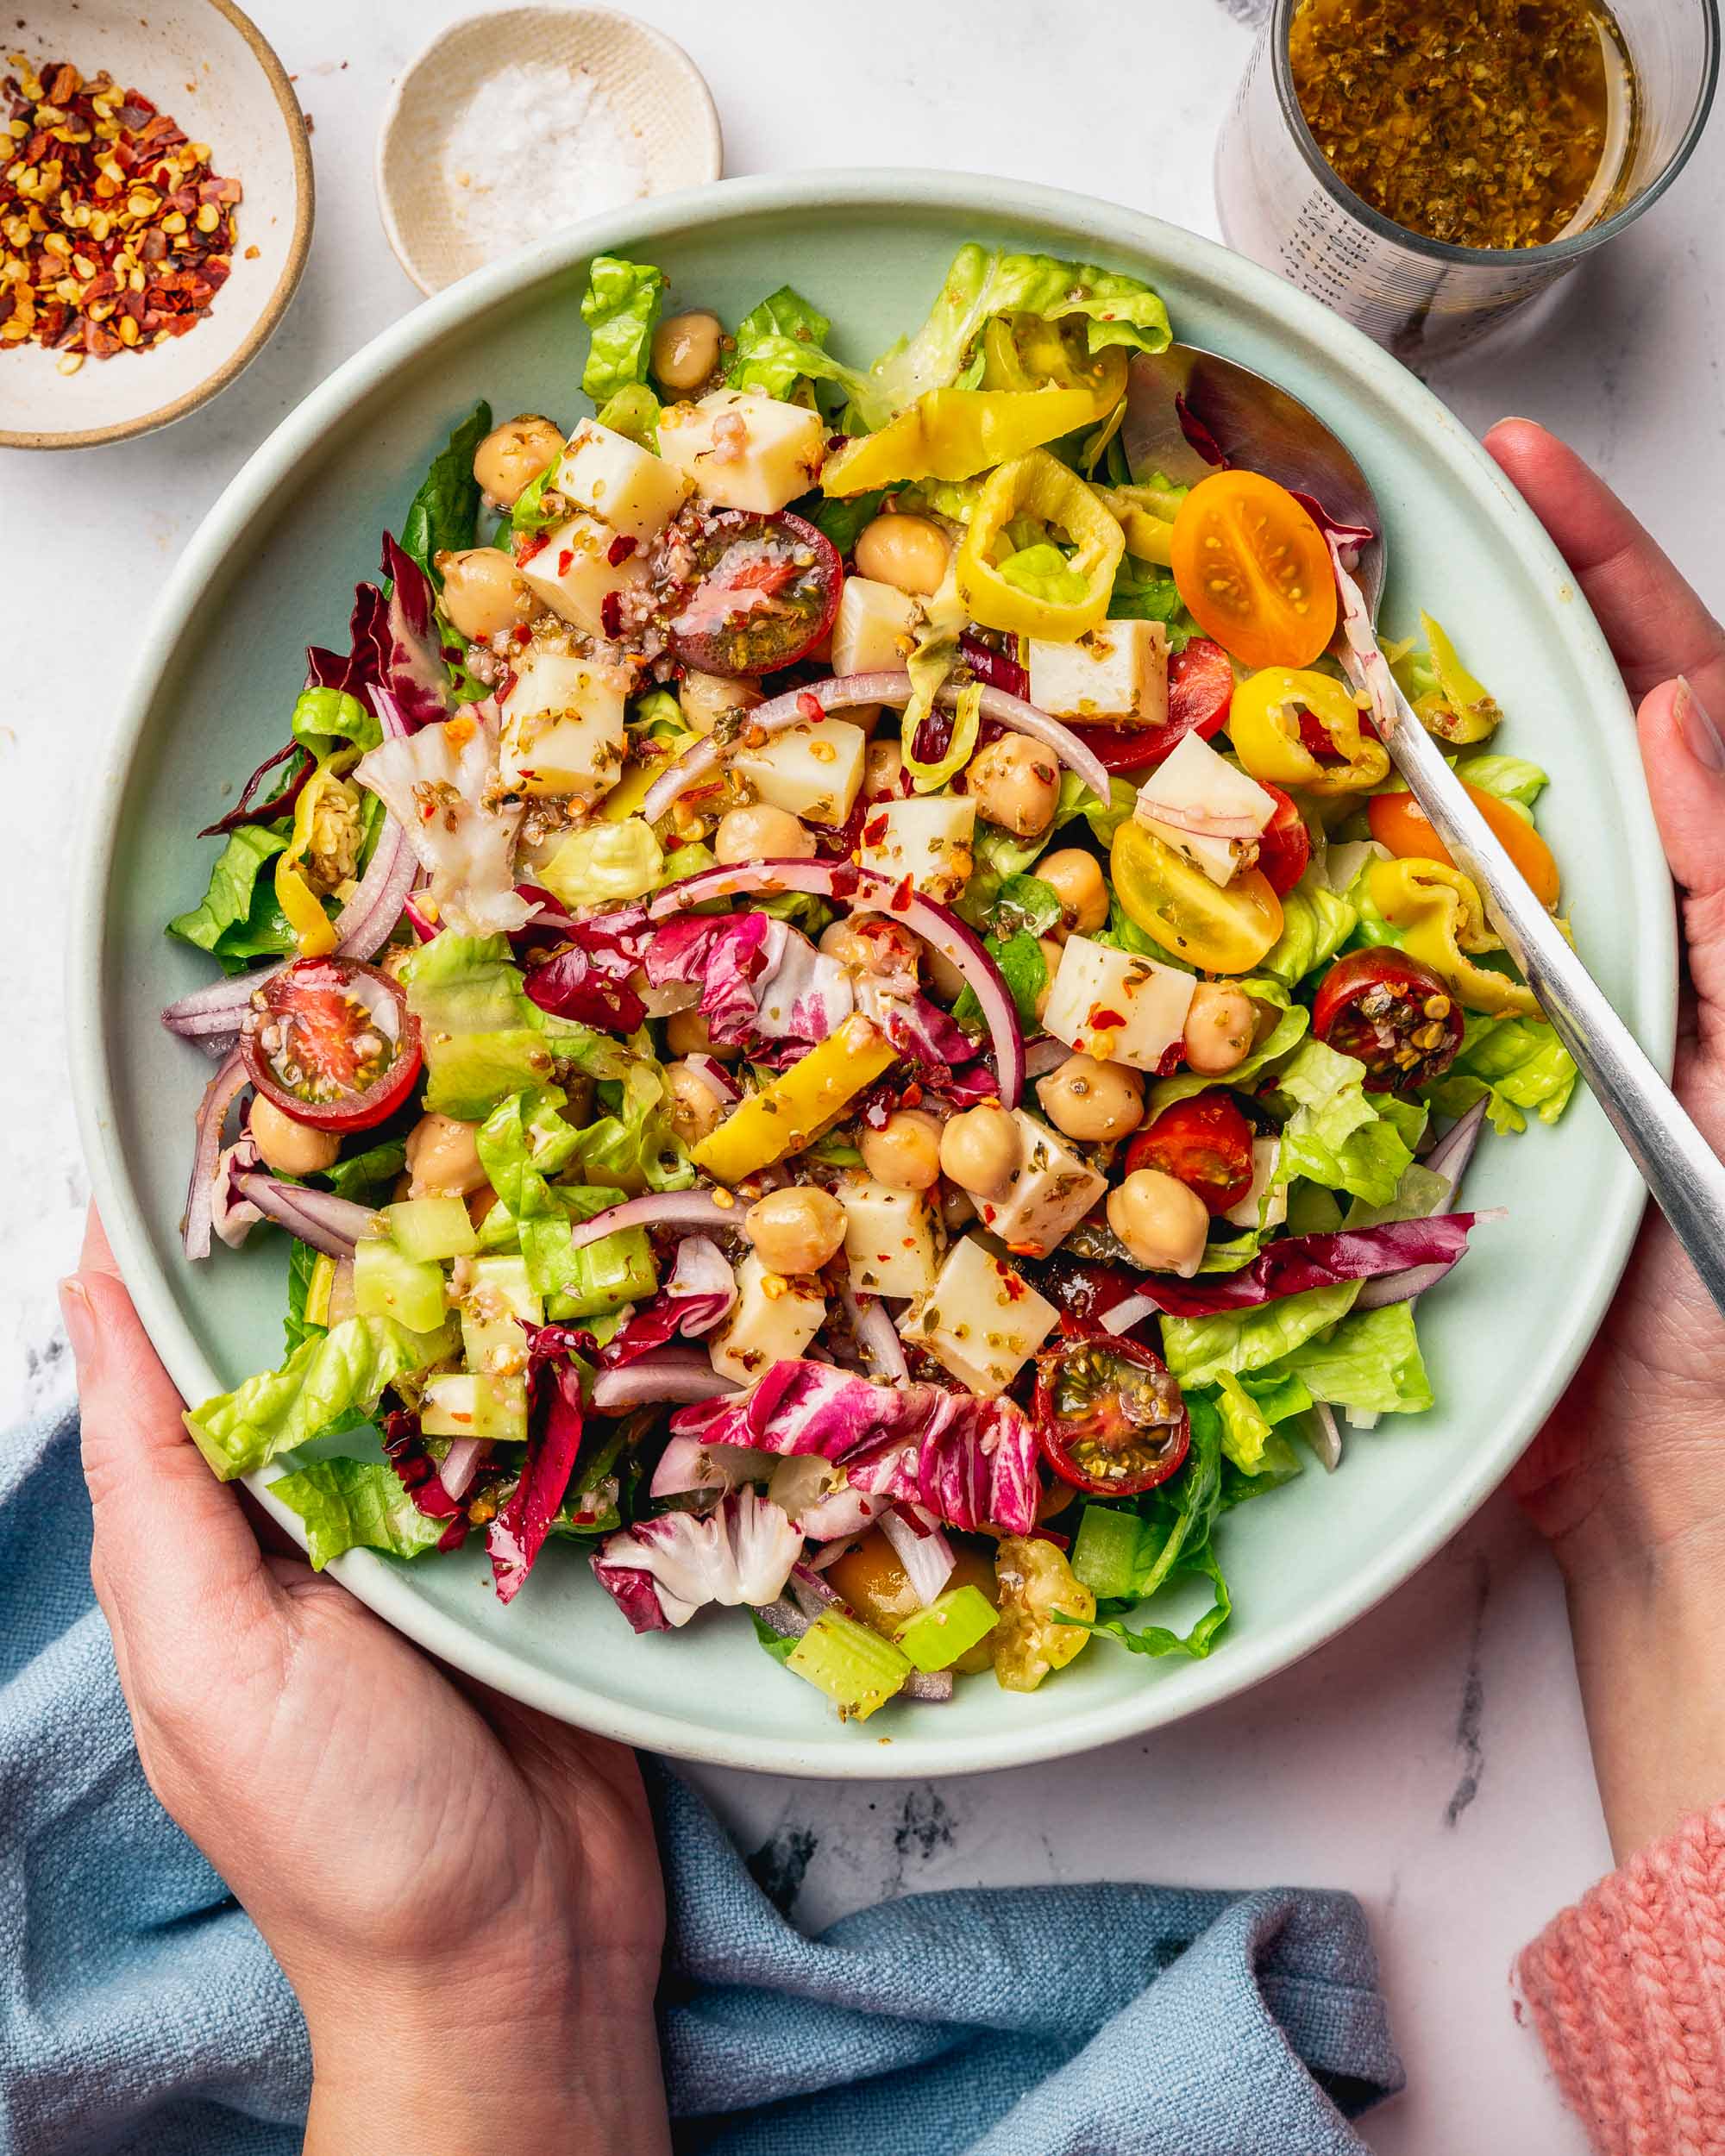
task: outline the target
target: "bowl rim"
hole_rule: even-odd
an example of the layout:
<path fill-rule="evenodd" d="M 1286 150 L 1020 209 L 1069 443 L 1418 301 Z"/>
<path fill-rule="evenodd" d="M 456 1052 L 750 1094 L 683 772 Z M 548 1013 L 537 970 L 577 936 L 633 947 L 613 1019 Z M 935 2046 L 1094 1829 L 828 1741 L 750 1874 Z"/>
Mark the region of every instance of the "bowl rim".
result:
<path fill-rule="evenodd" d="M 309 255 L 315 213 L 315 179 L 307 124 L 286 69 L 254 22 L 231 0 L 203 0 L 239 31 L 269 84 L 285 125 L 294 172 L 294 222 L 284 265 L 274 287 L 246 337 L 222 366 L 179 396 L 134 418 L 100 427 L 69 430 L 0 429 L 0 447 L 39 450 L 58 450 L 97 447 L 135 438 L 182 419 L 229 385 L 257 355 L 280 321 L 297 289 Z"/>
<path fill-rule="evenodd" d="M 1146 1733 L 1240 1694 L 1327 1643 L 1403 1583 L 1457 1532 L 1500 1483 L 1568 1382 L 1617 1285 L 1647 1194 L 1626 1154 L 1614 1150 L 1595 1236 L 1579 1262 L 1569 1350 L 1536 1363 L 1518 1408 L 1427 1510 L 1390 1535 L 1297 1621 L 1231 1639 L 1227 1654 L 1201 1665 L 1201 1697 L 1180 1683 L 1159 1683 L 1089 1709 L 963 1740 L 894 1731 L 892 1743 L 856 1742 L 853 1733 L 789 1739 L 690 1727 L 674 1713 L 616 1702 L 490 1642 L 420 1600 L 404 1570 L 363 1550 L 339 1557 L 329 1570 L 361 1600 L 421 1646 L 464 1672 L 563 1720 L 651 1751 L 724 1766 L 822 1779 L 878 1780 L 980 1772 L 1061 1758 Z M 66 991 L 70 1059 L 79 1130 L 103 1221 L 145 1326 L 183 1394 L 201 1398 L 221 1388 L 152 1252 L 148 1230 L 120 1146 L 113 1060 L 106 1054 L 103 954 L 121 812 L 157 686 L 207 582 L 274 489 L 354 404 L 455 329 L 621 241 L 612 212 L 461 280 L 372 339 L 281 421 L 224 490 L 180 556 L 151 617 L 86 805 L 74 865 Z M 1624 702 L 1623 685 L 1602 632 L 1554 545 L 1481 447 L 1417 377 L 1318 302 L 1207 238 L 1088 197 L 1002 178 L 918 170 L 844 169 L 740 179 L 631 204 L 630 247 L 691 228 L 791 212 L 890 213 L 907 206 L 1057 228 L 1088 243 L 1173 266 L 1295 331 L 1442 442 L 1451 476 L 1494 497 L 1526 559 L 1556 589 L 1571 593 L 1564 627 L 1571 659 L 1598 699 Z M 1644 788 L 1622 802 L 1626 871 L 1640 929 L 1640 1039 L 1655 1064 L 1669 1072 L 1677 1029 L 1676 920 L 1670 880 Z M 304 1545 L 303 1522 L 271 1498 L 262 1473 L 247 1478 L 254 1495 Z M 1622 759 L 1634 756 L 1634 730 L 1626 728 Z"/>
<path fill-rule="evenodd" d="M 639 41 L 656 53 L 661 63 L 681 79 L 703 116 L 712 168 L 699 185 L 714 185 L 723 174 L 724 152 L 722 122 L 709 83 L 688 52 L 666 32 L 619 9 L 601 6 L 565 6 L 557 0 L 525 0 L 524 4 L 469 14 L 443 26 L 422 46 L 401 72 L 378 124 L 373 158 L 373 177 L 378 211 L 389 245 L 405 274 L 422 293 L 432 298 L 462 279 L 440 285 L 427 283 L 420 262 L 401 222 L 386 171 L 388 154 L 412 80 L 442 47 L 480 24 L 494 28 L 504 17 L 526 15 L 601 19 L 625 24 Z M 618 216 L 638 204 L 624 204 L 605 216 Z M 667 196 L 647 195 L 642 201 L 667 199 Z"/>

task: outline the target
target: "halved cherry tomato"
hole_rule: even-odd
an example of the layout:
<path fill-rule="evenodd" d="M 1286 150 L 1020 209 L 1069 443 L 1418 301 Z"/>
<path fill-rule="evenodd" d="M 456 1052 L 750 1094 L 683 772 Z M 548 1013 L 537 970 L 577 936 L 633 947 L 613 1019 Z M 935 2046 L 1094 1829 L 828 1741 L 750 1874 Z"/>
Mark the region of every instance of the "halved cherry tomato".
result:
<path fill-rule="evenodd" d="M 1178 1384 L 1157 1355 L 1137 1341 L 1098 1335 L 1064 1341 L 1038 1355 L 1033 1411 L 1038 1445 L 1055 1473 L 1064 1482 L 1087 1493 L 1118 1496 L 1135 1495 L 1164 1482 L 1179 1469 L 1189 1448 L 1189 1417 Z"/>
<path fill-rule="evenodd" d="M 1125 1157 L 1126 1173 L 1152 1168 L 1174 1177 L 1195 1192 L 1214 1218 L 1238 1204 L 1250 1191 L 1253 1179 L 1252 1127 L 1226 1090 L 1215 1088 L 1173 1104 L 1132 1140 Z"/>
<path fill-rule="evenodd" d="M 1207 740 L 1225 725 L 1235 684 L 1233 664 L 1221 647 L 1208 638 L 1195 637 L 1168 661 L 1168 721 L 1156 727 L 1079 725 L 1072 729 L 1111 773 L 1128 773 L 1164 759 L 1189 731 Z"/>
<path fill-rule="evenodd" d="M 257 1091 L 292 1119 L 322 1130 L 352 1131 L 383 1121 L 406 1098 L 421 1066 L 420 1029 L 400 987 L 376 967 L 329 956 L 299 959 L 279 969 L 254 991 L 241 1025 L 240 1047 L 248 1076 Z"/>
<path fill-rule="evenodd" d="M 1559 874 L 1552 851 L 1531 823 L 1497 797 L 1468 785 L 1464 789 L 1543 906 L 1553 908 L 1559 896 Z M 1366 804 L 1371 837 L 1398 857 L 1427 859 L 1454 867 L 1453 859 L 1411 792 L 1376 794 Z"/>
<path fill-rule="evenodd" d="M 1353 951 L 1337 962 L 1322 981 L 1314 1003 L 1313 1031 L 1316 1037 L 1367 1066 L 1367 1090 L 1406 1089 L 1432 1081 L 1449 1069 L 1462 1045 L 1464 1015 L 1448 986 L 1432 966 L 1389 945 Z"/>
<path fill-rule="evenodd" d="M 1258 869 L 1244 870 L 1223 888 L 1143 824 L 1130 819 L 1119 826 L 1110 849 L 1110 875 L 1123 909 L 1139 928 L 1185 963 L 1219 974 L 1247 974 L 1265 956 L 1283 932 L 1283 917 L 1279 897 Z"/>
<path fill-rule="evenodd" d="M 1201 627 L 1236 659 L 1250 667 L 1308 667 L 1327 647 L 1337 623 L 1337 593 L 1327 547 L 1315 522 L 1288 490 L 1258 473 L 1226 469 L 1201 480 L 1181 503 L 1171 536 L 1172 573 L 1182 599 Z"/>
<path fill-rule="evenodd" d="M 1258 867 L 1279 899 L 1291 891 L 1306 870 L 1311 857 L 1311 837 L 1302 817 L 1289 794 L 1271 782 L 1258 781 L 1276 803 L 1276 815 L 1259 837 Z"/>
<path fill-rule="evenodd" d="M 672 605 L 665 626 L 671 653 L 688 667 L 728 676 L 763 674 L 793 664 L 828 636 L 837 615 L 843 580 L 842 561 L 830 540 L 814 526 L 787 512 L 771 517 L 737 511 L 713 511 L 698 528 L 693 541 L 693 573 Z"/>

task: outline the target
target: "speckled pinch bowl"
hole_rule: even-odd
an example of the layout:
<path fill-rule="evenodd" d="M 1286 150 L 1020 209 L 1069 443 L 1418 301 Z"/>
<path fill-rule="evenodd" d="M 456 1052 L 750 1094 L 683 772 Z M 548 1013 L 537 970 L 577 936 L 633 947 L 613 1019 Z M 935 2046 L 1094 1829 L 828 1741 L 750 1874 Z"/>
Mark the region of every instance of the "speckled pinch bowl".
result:
<path fill-rule="evenodd" d="M 229 0 L 78 0 L 76 6 L 26 0 L 7 9 L 0 53 L 21 52 L 32 62 L 66 60 L 90 78 L 105 70 L 122 88 L 136 88 L 211 151 L 213 170 L 242 183 L 232 273 L 195 329 L 147 352 L 89 360 L 71 376 L 59 372 L 60 354 L 31 343 L 0 350 L 0 447 L 46 449 L 97 447 L 147 433 L 185 417 L 228 386 L 262 348 L 292 301 L 309 252 L 313 221 L 313 174 L 305 122 L 283 65 L 250 19 Z"/>
<path fill-rule="evenodd" d="M 377 531 L 398 519 L 450 425 L 482 393 L 500 414 L 548 407 L 573 424 L 586 338 L 577 307 L 587 257 L 607 249 L 662 265 L 679 305 L 711 304 L 730 321 L 787 280 L 831 314 L 838 354 L 861 363 L 922 318 L 957 247 L 968 239 L 1093 260 L 1153 279 L 1182 338 L 1228 353 L 1288 385 L 1341 432 L 1371 477 L 1389 526 L 1386 636 L 1408 634 L 1423 605 L 1446 623 L 1507 710 L 1502 744 L 1551 772 L 1540 819 L 1571 874 L 1567 893 L 1579 948 L 1653 1057 L 1668 1064 L 1676 1011 L 1672 888 L 1647 807 L 1628 702 L 1600 632 L 1551 543 L 1463 426 L 1402 367 L 1310 298 L 1201 238 L 1105 204 L 1002 180 L 914 172 L 823 173 L 736 181 L 592 222 L 430 302 L 350 360 L 286 419 L 237 476 L 174 568 L 91 790 L 95 802 L 76 877 L 69 1003 L 80 1123 L 103 1216 L 150 1334 L 184 1394 L 197 1401 L 280 1359 L 286 1255 L 278 1236 L 191 1266 L 177 1234 L 207 1060 L 159 1026 L 158 1008 L 210 977 L 201 956 L 164 937 L 161 924 L 201 892 L 212 849 L 193 835 L 280 737 L 310 641 L 341 642 L 354 580 L 375 572 Z M 1509 1208 L 1420 1309 L 1438 1407 L 1352 1436 L 1339 1474 L 1318 1470 L 1224 1520 L 1218 1545 L 1235 1594 L 1235 1618 L 1208 1660 L 1148 1662 L 1101 1641 L 1032 1695 L 970 1679 L 950 1706 L 892 1705 L 856 1727 L 760 1651 L 742 1612 L 704 1611 L 681 1633 L 633 1637 L 576 1553 L 553 1545 L 512 1606 L 497 1604 L 481 1551 L 406 1564 L 356 1551 L 336 1567 L 352 1592 L 425 1647 L 504 1691 L 579 1724 L 668 1753 L 740 1766 L 835 1777 L 927 1777 L 1064 1756 L 1166 1725 L 1271 1677 L 1361 1616 L 1427 1560 L 1493 1490 L 1558 1397 L 1614 1290 L 1642 1207 L 1641 1186 L 1593 1101 L 1579 1095 L 1559 1126 L 1483 1144 L 1466 1187 L 1471 1205 Z"/>

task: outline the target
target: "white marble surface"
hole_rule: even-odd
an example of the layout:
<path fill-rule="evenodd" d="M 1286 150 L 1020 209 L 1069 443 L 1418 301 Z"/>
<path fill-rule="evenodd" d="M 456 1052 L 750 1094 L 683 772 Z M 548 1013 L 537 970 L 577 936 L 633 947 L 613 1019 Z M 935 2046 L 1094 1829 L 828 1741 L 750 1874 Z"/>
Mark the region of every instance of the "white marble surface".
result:
<path fill-rule="evenodd" d="M 1218 1883 L 1313 1883 L 1352 1888 L 1371 1911 L 1411 2088 L 1364 2127 L 1384 2156 L 1435 2156 L 1456 2149 L 1578 2152 L 1584 2146 L 1511 2014 L 1505 1977 L 1513 1948 L 1607 1864 L 1555 1575 L 1502 1499 L 1423 1574 L 1349 1635 L 1272 1685 L 1157 1738 L 1063 1765 L 932 1786 L 836 1789 L 709 1772 L 698 1777 L 811 1926 L 892 1890 L 1107 1876 Z M 61 807 L 100 738 L 140 624 L 167 567 L 220 488 L 265 433 L 342 358 L 416 301 L 385 245 L 371 192 L 372 135 L 390 85 L 422 41 L 463 10 L 462 0 L 251 0 L 316 122 L 318 227 L 305 284 L 276 340 L 233 391 L 172 432 L 116 449 L 51 458 L 0 452 L 0 496 L 12 686 L 0 724 L 0 837 L 10 902 L 12 1012 L 21 1020 L 0 1131 L 0 1426 L 69 1397 L 52 1282 L 74 1260 L 85 1190 L 63 1075 L 57 906 L 71 843 Z M 837 42 L 825 65 L 803 43 L 818 10 L 794 16 L 763 0 L 637 0 L 638 12 L 680 38 L 708 76 L 721 110 L 731 172 L 875 162 L 995 171 L 1092 191 L 1214 233 L 1210 147 L 1249 41 L 1216 0 L 1113 0 L 1070 10 L 1034 0 L 880 0 L 862 16 L 832 11 Z M 1725 191 L 1725 131 L 1716 127 L 1684 182 L 1622 249 L 1578 275 L 1539 325 L 1446 370 L 1435 385 L 1471 425 L 1514 409 L 1553 423 L 1600 464 L 1719 606 L 1718 503 L 1725 492 L 1724 300 L 1717 205 Z"/>

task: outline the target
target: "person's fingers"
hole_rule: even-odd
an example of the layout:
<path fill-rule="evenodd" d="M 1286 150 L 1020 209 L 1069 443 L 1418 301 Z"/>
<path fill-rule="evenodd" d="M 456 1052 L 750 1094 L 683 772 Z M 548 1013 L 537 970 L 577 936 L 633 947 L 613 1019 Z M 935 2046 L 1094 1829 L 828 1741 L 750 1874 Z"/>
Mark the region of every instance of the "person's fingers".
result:
<path fill-rule="evenodd" d="M 1690 682 L 1681 678 L 1659 686 L 1640 703 L 1637 728 L 1649 791 L 1671 871 L 1684 896 L 1684 937 L 1689 971 L 1699 1005 L 1697 1034 L 1707 1048 L 1725 1040 L 1725 739 Z"/>
<path fill-rule="evenodd" d="M 1501 420 L 1484 437 L 1484 446 L 1537 516 L 1576 574 L 1619 663 L 1631 695 L 1638 699 L 1676 674 L 1686 675 L 1704 703 L 1725 712 L 1725 630 L 1632 512 L 1573 450 L 1543 428 L 1527 419 Z"/>

